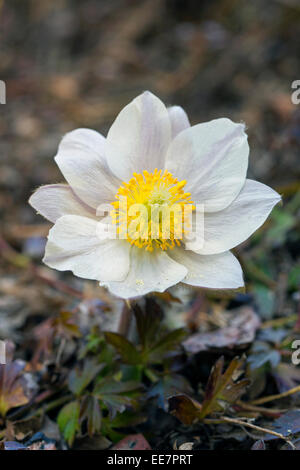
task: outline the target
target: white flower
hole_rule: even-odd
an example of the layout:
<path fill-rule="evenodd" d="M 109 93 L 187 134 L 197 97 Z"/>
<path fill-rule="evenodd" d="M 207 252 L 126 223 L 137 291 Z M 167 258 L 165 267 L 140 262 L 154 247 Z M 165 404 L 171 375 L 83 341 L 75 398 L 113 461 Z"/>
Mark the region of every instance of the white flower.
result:
<path fill-rule="evenodd" d="M 55 159 L 68 184 L 57 184 L 42 186 L 32 196 L 29 202 L 37 211 L 54 224 L 49 234 L 43 263 L 58 270 L 70 270 L 77 276 L 99 281 L 117 296 L 127 298 L 143 295 L 152 291 L 162 292 L 179 281 L 194 286 L 217 289 L 236 288 L 243 286 L 243 276 L 239 262 L 229 250 L 247 239 L 265 220 L 280 197 L 275 191 L 263 184 L 246 178 L 249 149 L 244 126 L 223 118 L 192 126 L 182 108 L 176 107 L 167 108 L 159 99 L 148 91 L 136 98 L 121 111 L 109 131 L 106 139 L 100 134 L 90 129 L 77 129 L 65 135 L 61 142 Z M 174 231 L 179 222 L 175 219 L 170 224 L 171 234 L 166 241 L 160 231 L 157 239 L 133 238 L 128 231 L 126 239 L 112 238 L 103 229 L 114 222 L 121 232 L 129 223 L 121 220 L 122 212 L 120 204 L 121 195 L 127 197 L 129 204 L 142 203 L 149 207 L 150 203 L 169 205 L 176 200 L 184 207 L 196 208 L 195 213 L 204 211 L 204 243 L 200 245 L 191 244 L 185 231 L 181 240 L 175 240 Z M 111 204 L 113 218 L 101 219 L 97 210 L 104 203 Z M 193 230 L 198 231 L 197 223 L 193 222 Z"/>

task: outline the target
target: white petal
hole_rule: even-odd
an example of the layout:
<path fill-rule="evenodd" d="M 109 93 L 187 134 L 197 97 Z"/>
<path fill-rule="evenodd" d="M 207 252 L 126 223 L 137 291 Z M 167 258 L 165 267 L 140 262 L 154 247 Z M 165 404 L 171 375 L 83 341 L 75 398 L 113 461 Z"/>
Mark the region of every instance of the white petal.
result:
<path fill-rule="evenodd" d="M 98 132 L 92 129 L 84 128 L 79 128 L 67 133 L 64 137 L 64 143 L 68 143 L 71 145 L 81 147 L 94 153 L 97 154 L 98 158 L 106 165 L 105 152 L 105 142 L 106 140 L 104 136 Z"/>
<path fill-rule="evenodd" d="M 238 197 L 234 200 L 232 204 L 222 211 L 214 213 L 205 213 L 204 218 L 204 243 L 202 248 L 194 251 L 204 254 L 214 254 L 226 251 L 236 246 L 244 241 L 256 230 L 262 225 L 275 205 L 279 202 L 281 198 L 279 194 L 269 187 L 259 182 L 247 179 L 245 184 Z M 189 248 L 189 243 L 186 247 Z"/>
<path fill-rule="evenodd" d="M 95 131 L 88 129 L 77 129 L 65 135 L 61 142 L 55 159 L 62 173 L 76 194 L 86 203 L 95 209 L 102 203 L 109 202 L 113 200 L 120 183 L 110 171 L 107 165 L 105 157 L 105 138 L 100 134 Z"/>
<path fill-rule="evenodd" d="M 141 296 L 153 291 L 162 292 L 181 281 L 187 275 L 187 269 L 182 265 L 177 263 L 164 252 L 160 250 L 150 252 L 136 247 L 132 247 L 130 268 L 127 278 L 120 282 L 101 283 L 108 288 L 110 292 L 119 297 L 126 298 Z"/>
<path fill-rule="evenodd" d="M 92 218 L 96 218 L 96 211 L 90 207 L 78 198 L 71 188 L 71 187 L 65 184 L 54 184 L 52 185 L 44 185 L 37 189 L 30 198 L 29 202 L 33 208 L 45 218 L 54 223 L 59 218 L 64 215 L 80 215 Z"/>
<path fill-rule="evenodd" d="M 190 127 L 190 123 L 187 115 L 183 108 L 179 106 L 174 106 L 169 108 L 168 107 L 168 111 L 171 123 L 172 138 L 173 138 L 178 134 L 185 129 Z"/>
<path fill-rule="evenodd" d="M 222 210 L 230 204 L 238 194 L 243 186 L 245 181 L 248 162 L 249 147 L 243 125 L 234 123 L 228 119 L 222 118 L 191 127 L 178 134 L 169 147 L 166 163 L 166 168 L 181 180 L 187 180 L 185 190 L 191 193 L 192 200 L 198 204 L 204 204 L 204 210 L 209 212 Z"/>
<path fill-rule="evenodd" d="M 75 215 L 67 215 L 58 219 L 53 228 L 50 230 L 46 247 L 45 256 L 43 260 L 45 264 L 60 271 L 71 270 L 76 276 L 89 279 L 105 281 L 119 281 L 125 278 L 129 269 L 129 252 L 130 244 L 123 240 L 104 238 L 104 225 L 91 219 Z"/>
<path fill-rule="evenodd" d="M 168 113 L 164 104 L 155 96 L 149 92 L 145 92 L 136 98 L 121 111 L 112 125 L 107 136 L 107 145 L 106 152 L 108 164 L 115 175 L 124 181 L 128 181 L 132 176 L 133 172 L 141 173 L 144 170 L 151 172 L 156 168 L 160 169 L 164 168 L 165 156 L 171 137 L 171 127 Z"/>
<path fill-rule="evenodd" d="M 176 248 L 170 251 L 170 255 L 174 260 L 186 267 L 188 271 L 187 275 L 182 282 L 193 286 L 216 289 L 233 289 L 241 287 L 244 285 L 242 269 L 236 257 L 230 251 L 216 255 L 200 255 L 182 248 Z"/>

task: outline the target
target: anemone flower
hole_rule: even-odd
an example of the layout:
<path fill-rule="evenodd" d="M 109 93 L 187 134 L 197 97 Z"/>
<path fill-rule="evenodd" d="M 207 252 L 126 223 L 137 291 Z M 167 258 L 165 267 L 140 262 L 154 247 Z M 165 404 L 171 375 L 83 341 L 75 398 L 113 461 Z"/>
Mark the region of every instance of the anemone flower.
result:
<path fill-rule="evenodd" d="M 217 289 L 234 289 L 244 286 L 241 266 L 230 250 L 245 240 L 264 223 L 272 209 L 280 200 L 280 196 L 268 186 L 246 178 L 249 150 L 244 124 L 222 118 L 191 126 L 184 110 L 177 106 L 167 109 L 160 99 L 146 91 L 128 104 L 115 119 L 106 138 L 94 130 L 78 129 L 66 134 L 61 141 L 55 160 L 67 183 L 42 186 L 31 196 L 29 202 L 39 213 L 54 224 L 49 233 L 45 251 L 44 264 L 61 271 L 71 270 L 76 276 L 98 281 L 112 293 L 126 299 L 146 294 L 152 291 L 162 292 L 180 282 L 192 286 Z M 177 215 L 169 210 L 169 222 L 163 223 L 161 211 L 175 206 L 182 212 Z M 101 209 L 105 204 L 109 209 L 105 215 Z"/>

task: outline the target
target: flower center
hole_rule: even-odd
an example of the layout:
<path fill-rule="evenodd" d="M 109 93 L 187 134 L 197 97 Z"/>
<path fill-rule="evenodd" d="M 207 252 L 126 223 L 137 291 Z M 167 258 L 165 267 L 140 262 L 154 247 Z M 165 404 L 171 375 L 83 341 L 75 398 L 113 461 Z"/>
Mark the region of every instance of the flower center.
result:
<path fill-rule="evenodd" d="M 116 195 L 116 200 L 112 204 L 114 208 L 111 213 L 112 219 L 117 226 L 118 237 L 125 239 L 133 245 L 151 252 L 156 247 L 164 250 L 171 249 L 180 244 L 183 237 L 191 227 L 191 217 L 194 206 L 189 193 L 184 192 L 185 180 L 180 182 L 169 172 L 155 169 L 153 173 L 146 171 L 141 174 L 133 173 L 133 176 L 128 183 L 123 182 Z"/>

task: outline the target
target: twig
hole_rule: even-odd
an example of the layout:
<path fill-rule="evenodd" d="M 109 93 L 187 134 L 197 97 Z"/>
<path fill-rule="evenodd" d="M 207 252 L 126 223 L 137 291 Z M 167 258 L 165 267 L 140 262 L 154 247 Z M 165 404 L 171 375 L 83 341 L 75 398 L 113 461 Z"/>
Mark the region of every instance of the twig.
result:
<path fill-rule="evenodd" d="M 284 325 L 288 323 L 291 323 L 296 321 L 298 317 L 297 314 L 292 314 L 286 317 L 278 318 L 271 320 L 265 322 L 261 324 L 260 328 L 263 329 L 269 328 L 272 327 L 279 327 Z"/>
<path fill-rule="evenodd" d="M 283 413 L 286 410 L 271 408 L 266 408 L 253 405 L 254 404 L 245 403 L 239 400 L 237 400 L 236 404 L 241 408 L 247 411 L 251 411 L 260 413 L 266 416 L 277 416 Z"/>
<path fill-rule="evenodd" d="M 58 398 L 55 400 L 47 404 L 43 405 L 32 413 L 30 416 L 31 418 L 35 416 L 39 416 L 41 413 L 45 414 L 54 409 L 64 404 L 70 400 L 72 399 L 72 394 L 68 394 Z"/>
<path fill-rule="evenodd" d="M 43 407 L 44 414 L 50 411 L 67 402 L 72 399 L 72 395 L 71 394 L 63 396 L 52 402 L 51 402 Z"/>
<path fill-rule="evenodd" d="M 283 435 L 282 434 L 272 430 L 255 425 L 246 421 L 241 420 L 224 416 L 222 416 L 218 419 L 205 419 L 204 422 L 212 424 L 224 423 L 224 422 L 238 425 L 243 427 L 243 426 L 251 428 L 264 433 L 273 435 L 278 438 L 282 439 L 288 443 L 294 450 L 296 448 L 295 447 L 290 440 Z"/>
<path fill-rule="evenodd" d="M 297 386 L 292 388 L 286 391 L 279 394 L 272 395 L 260 398 L 251 402 L 252 405 L 257 405 L 265 403 L 282 398 L 288 396 L 289 396 L 298 392 L 300 392 L 300 385 Z"/>

